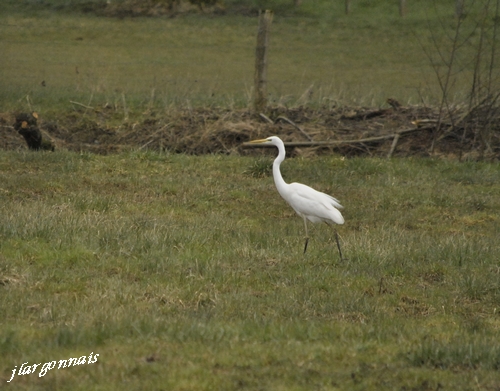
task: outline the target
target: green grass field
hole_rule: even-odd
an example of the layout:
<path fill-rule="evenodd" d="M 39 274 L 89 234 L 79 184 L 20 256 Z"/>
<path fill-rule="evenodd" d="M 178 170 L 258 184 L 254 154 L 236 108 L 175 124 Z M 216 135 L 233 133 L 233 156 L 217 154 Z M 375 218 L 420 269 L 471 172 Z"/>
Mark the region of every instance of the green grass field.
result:
<path fill-rule="evenodd" d="M 192 156 L 135 152 L 106 156 L 60 152 L 50 153 L 6 152 L 0 153 L 0 381 L 5 389 L 28 390 L 125 390 L 148 389 L 189 390 L 299 390 L 322 389 L 491 390 L 499 387 L 500 348 L 498 344 L 499 327 L 500 169 L 496 163 L 465 163 L 428 159 L 387 160 L 329 157 L 286 160 L 282 169 L 285 180 L 302 182 L 338 197 L 345 207 L 346 224 L 338 229 L 347 261 L 340 263 L 332 232 L 324 225 L 313 225 L 308 252 L 303 256 L 303 223 L 277 194 L 271 177 L 264 175 L 262 159 L 232 156 Z M 37 373 L 11 378 L 14 367 L 88 356 L 99 353 L 97 363 L 50 370 L 43 378 Z"/>
<path fill-rule="evenodd" d="M 133 113 L 152 106 L 160 110 L 175 106 L 205 106 L 246 107 L 252 102 L 254 59 L 258 21 L 256 17 L 229 15 L 218 17 L 191 15 L 175 18 L 106 18 L 83 14 L 66 11 L 55 12 L 49 7 L 20 5 L 10 0 L 10 11 L 0 14 L 0 50 L 3 54 L 0 59 L 0 102 L 4 111 L 33 109 L 46 115 L 74 109 L 71 100 L 91 106 L 126 104 Z M 412 104 L 435 104 L 441 97 L 433 62 L 442 76 L 446 71 L 455 29 L 454 1 L 439 2 L 424 0 L 410 3 L 406 18 L 399 17 L 396 2 L 391 6 L 381 1 L 353 3 L 352 15 L 344 15 L 343 2 L 318 1 L 305 2 L 299 9 L 276 14 L 272 28 L 269 55 L 269 103 L 290 106 L 305 104 L 323 105 L 344 104 L 382 105 L 388 97 Z M 450 100 L 461 103 L 472 89 L 471 75 L 478 48 L 482 45 L 483 66 L 488 66 L 494 15 L 485 19 L 484 25 L 488 41 L 481 41 L 476 16 L 471 9 L 462 27 L 448 95 Z M 76 3 L 51 0 L 44 3 L 58 5 Z M 281 10 L 285 5 L 277 1 L 275 7 Z M 445 58 L 439 59 L 438 48 Z"/>

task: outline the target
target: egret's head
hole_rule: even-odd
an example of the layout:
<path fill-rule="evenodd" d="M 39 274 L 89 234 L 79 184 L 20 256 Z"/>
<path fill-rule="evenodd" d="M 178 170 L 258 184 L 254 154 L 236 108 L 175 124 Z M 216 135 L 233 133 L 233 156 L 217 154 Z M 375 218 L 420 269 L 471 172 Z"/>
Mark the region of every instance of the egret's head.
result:
<path fill-rule="evenodd" d="M 281 140 L 276 136 L 272 136 L 264 139 L 253 140 L 249 142 L 251 143 L 256 144 L 264 144 L 268 143 L 269 144 L 278 145 Z"/>

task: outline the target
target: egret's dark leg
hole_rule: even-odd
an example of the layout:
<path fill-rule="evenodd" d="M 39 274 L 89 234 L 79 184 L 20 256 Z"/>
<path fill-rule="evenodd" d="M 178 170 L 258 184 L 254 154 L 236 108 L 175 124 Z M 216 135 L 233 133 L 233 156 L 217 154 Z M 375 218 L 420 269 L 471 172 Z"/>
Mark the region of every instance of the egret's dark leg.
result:
<path fill-rule="evenodd" d="M 344 260 L 341 249 L 339 237 L 337 230 L 333 227 L 330 226 L 330 224 L 326 223 L 328 225 L 333 229 L 335 236 L 336 243 L 338 248 L 340 259 L 341 263 Z"/>
<path fill-rule="evenodd" d="M 306 234 L 304 250 L 303 252 L 305 255 L 308 245 L 309 238 L 308 234 L 307 223 L 306 217 L 303 217 L 304 221 L 305 230 Z"/>
<path fill-rule="evenodd" d="M 339 237 L 337 230 L 333 229 L 335 230 L 335 237 L 339 253 L 341 263 L 343 261 L 343 257 L 340 244 Z"/>

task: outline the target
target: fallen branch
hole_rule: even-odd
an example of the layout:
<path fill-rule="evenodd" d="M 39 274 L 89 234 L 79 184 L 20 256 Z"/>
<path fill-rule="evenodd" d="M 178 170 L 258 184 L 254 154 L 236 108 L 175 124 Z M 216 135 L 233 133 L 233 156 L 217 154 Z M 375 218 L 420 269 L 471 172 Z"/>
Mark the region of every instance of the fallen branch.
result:
<path fill-rule="evenodd" d="M 171 124 L 172 123 L 169 123 L 163 126 L 152 134 L 150 135 L 149 136 L 150 140 L 146 143 L 139 147 L 139 150 L 141 150 L 150 144 L 154 141 L 155 141 L 155 138 L 152 137 L 156 136 L 159 133 L 168 128 Z"/>
<path fill-rule="evenodd" d="M 394 137 L 393 142 L 392 144 L 389 152 L 387 158 L 391 158 L 393 154 L 398 142 L 400 137 L 400 133 L 396 133 Z"/>
<path fill-rule="evenodd" d="M 72 100 L 68 101 L 73 104 L 78 105 L 91 110 L 95 110 L 95 108 L 75 101 L 70 101 Z"/>
<path fill-rule="evenodd" d="M 284 116 L 280 116 L 276 119 L 276 123 L 278 120 L 282 120 L 288 123 L 293 126 L 298 130 L 300 131 L 302 135 L 303 135 L 310 141 L 314 140 L 312 138 L 312 137 L 307 134 L 302 128 L 286 117 Z"/>
<path fill-rule="evenodd" d="M 398 135 L 398 139 L 402 135 L 410 133 L 415 131 L 419 131 L 432 129 L 432 127 L 419 127 L 401 130 L 395 133 L 381 136 L 378 136 L 361 139 L 321 141 L 309 141 L 287 142 L 284 143 L 286 147 L 310 147 L 329 146 L 333 146 L 347 144 L 360 144 L 364 143 L 381 141 L 394 138 Z M 254 144 L 247 142 L 242 144 L 243 149 L 244 148 L 274 147 L 273 145 L 261 144 Z"/>
<path fill-rule="evenodd" d="M 267 122 L 271 124 L 275 124 L 274 123 L 269 117 L 262 113 L 260 113 L 259 116 Z"/>

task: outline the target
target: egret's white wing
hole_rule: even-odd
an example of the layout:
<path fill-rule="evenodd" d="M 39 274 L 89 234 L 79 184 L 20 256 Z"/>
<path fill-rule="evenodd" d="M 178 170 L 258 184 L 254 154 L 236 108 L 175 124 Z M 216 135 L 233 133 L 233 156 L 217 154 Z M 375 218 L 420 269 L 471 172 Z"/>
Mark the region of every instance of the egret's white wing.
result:
<path fill-rule="evenodd" d="M 338 224 L 344 224 L 344 218 L 338 209 L 342 209 L 342 205 L 333 197 L 313 189 L 311 187 L 298 183 L 290 183 L 286 195 L 281 194 L 297 213 L 304 216 L 313 222 L 325 221 L 327 222 L 332 221 Z"/>

